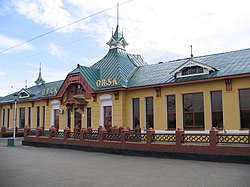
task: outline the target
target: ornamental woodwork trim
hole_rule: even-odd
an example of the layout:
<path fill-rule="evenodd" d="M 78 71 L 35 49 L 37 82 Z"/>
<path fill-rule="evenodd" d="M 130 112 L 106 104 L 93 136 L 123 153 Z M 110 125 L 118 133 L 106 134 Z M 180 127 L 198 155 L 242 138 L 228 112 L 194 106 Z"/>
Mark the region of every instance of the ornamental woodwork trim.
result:
<path fill-rule="evenodd" d="M 97 94 L 96 93 L 92 93 L 93 101 L 93 102 L 97 102 Z"/>
<path fill-rule="evenodd" d="M 154 88 L 156 93 L 156 97 L 161 97 L 161 87 L 156 87 Z"/>
<path fill-rule="evenodd" d="M 46 106 L 49 106 L 49 99 L 47 99 L 46 102 Z"/>
<path fill-rule="evenodd" d="M 115 100 L 119 100 L 119 91 L 114 91 L 113 93 L 115 97 Z"/>
<path fill-rule="evenodd" d="M 232 80 L 230 79 L 225 79 L 226 88 L 226 92 L 232 92 Z"/>
<path fill-rule="evenodd" d="M 58 92 L 57 97 L 63 97 L 63 95 L 67 89 L 69 85 L 76 84 L 81 84 L 84 89 L 85 89 L 86 93 L 85 97 L 86 99 L 90 99 L 91 98 L 91 94 L 89 94 L 93 92 L 93 90 L 92 89 L 87 82 L 80 73 L 76 73 L 74 74 L 69 74 L 65 80 L 64 81 L 61 87 Z"/>

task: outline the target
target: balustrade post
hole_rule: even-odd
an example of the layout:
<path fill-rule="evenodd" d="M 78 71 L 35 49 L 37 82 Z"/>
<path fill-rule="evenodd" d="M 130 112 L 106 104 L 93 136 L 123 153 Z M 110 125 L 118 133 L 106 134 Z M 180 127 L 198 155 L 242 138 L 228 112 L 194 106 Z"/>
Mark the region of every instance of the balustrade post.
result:
<path fill-rule="evenodd" d="M 216 147 L 215 146 L 217 145 L 217 141 L 218 137 L 217 138 L 218 133 L 218 130 L 214 127 L 212 127 L 210 131 L 209 138 L 210 146 Z"/>
<path fill-rule="evenodd" d="M 81 128 L 80 133 L 80 140 L 84 140 L 85 139 L 85 135 L 87 132 L 88 131 L 87 128 Z"/>
<path fill-rule="evenodd" d="M 24 138 L 25 138 L 29 135 L 30 129 L 30 127 L 29 126 L 25 126 L 24 129 Z"/>
<path fill-rule="evenodd" d="M 38 137 L 41 136 L 43 129 L 42 127 L 38 127 L 36 130 L 36 138 L 40 138 Z"/>
<path fill-rule="evenodd" d="M 119 127 L 115 126 L 113 127 L 111 127 L 111 129 L 112 133 L 117 134 L 119 134 Z"/>
<path fill-rule="evenodd" d="M 92 133 L 92 128 L 90 127 L 87 128 L 87 133 Z"/>
<path fill-rule="evenodd" d="M 71 132 L 70 128 L 69 127 L 65 127 L 64 132 L 63 140 L 64 139 L 65 141 L 68 137 L 69 132 Z"/>
<path fill-rule="evenodd" d="M 99 132 L 99 142 L 102 143 L 104 139 L 104 134 L 108 133 L 107 132 L 107 131 L 104 127 L 100 127 L 98 128 Z"/>
<path fill-rule="evenodd" d="M 135 129 L 134 129 L 137 134 L 140 134 L 141 133 L 141 129 L 139 125 L 137 125 Z"/>
<path fill-rule="evenodd" d="M 176 146 L 181 146 L 184 141 L 184 130 L 182 128 L 178 128 L 176 131 Z"/>
<path fill-rule="evenodd" d="M 74 132 L 76 133 L 80 132 L 80 128 L 79 125 L 76 125 L 74 128 Z"/>
<path fill-rule="evenodd" d="M 155 130 L 152 128 L 148 128 L 146 133 L 147 135 L 147 144 L 149 145 L 154 141 L 153 138 L 153 134 L 155 134 Z"/>
<path fill-rule="evenodd" d="M 249 129 L 248 136 L 248 141 L 250 147 L 250 131 Z"/>
<path fill-rule="evenodd" d="M 54 137 L 55 137 L 57 130 L 53 125 L 49 130 L 49 137 L 50 139 Z"/>
<path fill-rule="evenodd" d="M 121 143 L 124 144 L 125 144 L 126 140 L 126 135 L 129 134 L 129 129 L 125 127 L 121 129 Z M 118 129 L 119 131 L 119 128 Z"/>
<path fill-rule="evenodd" d="M 3 134 L 6 133 L 6 127 L 4 125 L 1 129 L 1 133 Z"/>

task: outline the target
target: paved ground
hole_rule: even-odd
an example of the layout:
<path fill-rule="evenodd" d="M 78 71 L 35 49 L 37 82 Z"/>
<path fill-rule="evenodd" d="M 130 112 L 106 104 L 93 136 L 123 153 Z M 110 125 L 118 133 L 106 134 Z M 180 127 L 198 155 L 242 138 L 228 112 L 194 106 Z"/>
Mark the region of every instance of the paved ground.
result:
<path fill-rule="evenodd" d="M 21 138 L 16 140 L 14 147 L 7 147 L 7 139 L 0 139 L 0 187 L 73 187 L 77 186 L 86 187 L 116 187 L 120 186 L 137 187 L 216 187 L 250 187 L 250 165 L 193 161 L 142 157 L 123 156 L 108 154 L 87 152 L 71 150 L 48 148 L 41 148 L 21 146 Z"/>

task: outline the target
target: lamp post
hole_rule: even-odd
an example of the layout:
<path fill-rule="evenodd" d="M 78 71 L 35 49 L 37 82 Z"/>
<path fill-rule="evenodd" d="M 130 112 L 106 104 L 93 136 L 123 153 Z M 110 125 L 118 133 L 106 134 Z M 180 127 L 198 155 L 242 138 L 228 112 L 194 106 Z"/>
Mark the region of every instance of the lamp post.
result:
<path fill-rule="evenodd" d="M 18 95 L 16 93 L 12 96 L 14 96 L 14 110 L 13 125 L 13 129 L 14 127 L 13 132 L 13 146 L 15 142 L 16 127 L 16 113 L 17 107 L 16 107 Z"/>

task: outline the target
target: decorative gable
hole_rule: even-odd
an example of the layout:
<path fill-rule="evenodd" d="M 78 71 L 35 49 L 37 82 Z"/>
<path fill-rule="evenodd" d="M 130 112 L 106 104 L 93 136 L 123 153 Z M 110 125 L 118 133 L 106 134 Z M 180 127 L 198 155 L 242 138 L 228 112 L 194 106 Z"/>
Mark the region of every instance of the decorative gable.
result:
<path fill-rule="evenodd" d="M 18 96 L 18 98 L 27 98 L 31 96 L 25 89 L 23 89 L 17 94 Z"/>
<path fill-rule="evenodd" d="M 210 73 L 218 70 L 213 67 L 199 62 L 197 62 L 192 60 L 188 60 L 187 62 L 183 64 L 179 67 L 170 73 L 170 74 L 176 78 L 183 77 L 193 76 L 202 75 L 210 74 Z"/>
<path fill-rule="evenodd" d="M 57 97 L 61 97 L 61 99 L 66 91 L 67 95 L 67 99 L 71 98 L 73 96 L 77 95 L 81 95 L 85 97 L 86 99 L 90 99 L 91 98 L 91 94 L 93 91 L 90 86 L 89 86 L 87 82 L 82 76 L 80 73 L 75 73 L 73 74 L 69 74 L 65 80 L 64 81 L 61 87 L 58 92 Z"/>

